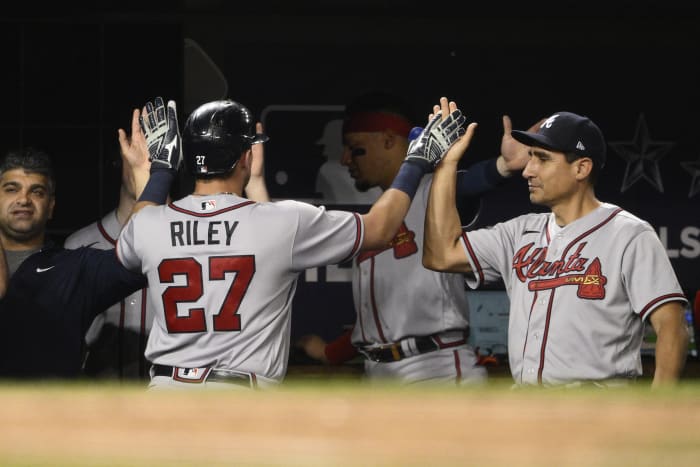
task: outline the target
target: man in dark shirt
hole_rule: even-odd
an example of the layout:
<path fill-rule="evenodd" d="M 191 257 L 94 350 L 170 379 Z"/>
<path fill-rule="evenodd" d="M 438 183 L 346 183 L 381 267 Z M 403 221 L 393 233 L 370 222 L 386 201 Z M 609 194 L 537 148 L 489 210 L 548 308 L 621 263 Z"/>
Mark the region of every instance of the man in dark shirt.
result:
<path fill-rule="evenodd" d="M 46 236 L 46 224 L 52 216 L 55 200 L 55 181 L 49 156 L 32 148 L 6 154 L 0 161 L 0 240 L 7 262 L 9 276 L 0 305 L 0 318 L 2 333 L 0 337 L 0 378 L 67 378 L 80 376 L 85 332 L 97 314 L 126 295 L 145 286 L 146 282 L 142 275 L 131 273 L 121 266 L 113 250 L 101 250 L 86 248 L 67 250 L 52 243 Z M 148 149 L 139 125 L 139 112 L 135 109 L 132 121 L 131 139 L 120 129 L 120 143 L 124 161 L 133 173 L 131 180 L 137 193 L 141 192 L 149 176 Z"/>

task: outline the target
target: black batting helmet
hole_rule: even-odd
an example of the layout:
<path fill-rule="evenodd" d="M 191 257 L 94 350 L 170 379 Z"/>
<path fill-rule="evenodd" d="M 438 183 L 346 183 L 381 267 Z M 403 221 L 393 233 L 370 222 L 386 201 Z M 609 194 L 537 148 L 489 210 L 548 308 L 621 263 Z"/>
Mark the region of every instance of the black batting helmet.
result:
<path fill-rule="evenodd" d="M 263 134 L 256 134 L 254 116 L 244 105 L 231 100 L 218 100 L 201 105 L 191 113 L 185 124 L 183 134 L 183 144 L 185 164 L 188 171 L 194 175 L 212 175 L 223 174 L 233 169 L 243 152 L 249 149 L 252 144 L 263 142 L 269 139 Z"/>

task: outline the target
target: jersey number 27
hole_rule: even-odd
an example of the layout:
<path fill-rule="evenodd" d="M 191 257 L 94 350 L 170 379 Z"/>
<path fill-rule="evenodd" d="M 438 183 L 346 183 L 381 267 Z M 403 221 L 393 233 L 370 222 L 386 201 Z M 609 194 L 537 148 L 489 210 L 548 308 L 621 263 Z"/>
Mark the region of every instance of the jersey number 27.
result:
<path fill-rule="evenodd" d="M 161 262 L 158 268 L 160 283 L 173 283 L 175 276 L 182 275 L 186 276 L 186 285 L 175 285 L 168 287 L 162 295 L 166 324 L 169 333 L 207 332 L 206 314 L 204 308 L 190 308 L 187 316 L 178 316 L 178 303 L 189 303 L 197 301 L 202 297 L 204 290 L 201 264 L 194 258 L 165 259 Z M 209 257 L 209 275 L 208 282 L 225 280 L 226 273 L 235 273 L 235 277 L 218 312 L 213 317 L 213 331 L 240 331 L 241 327 L 240 315 L 236 314 L 255 272 L 255 259 L 253 255 L 234 256 Z"/>

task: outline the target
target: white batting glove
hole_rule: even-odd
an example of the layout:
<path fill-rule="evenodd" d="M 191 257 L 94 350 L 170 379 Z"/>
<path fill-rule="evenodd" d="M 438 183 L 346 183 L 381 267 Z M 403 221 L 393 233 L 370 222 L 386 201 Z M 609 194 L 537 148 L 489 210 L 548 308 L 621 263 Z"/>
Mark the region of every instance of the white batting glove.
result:
<path fill-rule="evenodd" d="M 442 159 L 450 147 L 465 131 L 463 125 L 466 119 L 459 109 L 455 109 L 446 119 L 442 120 L 442 113 L 438 111 L 418 136 L 410 142 L 405 160 L 417 163 L 427 172 L 431 172 Z"/>
<path fill-rule="evenodd" d="M 177 120 L 176 103 L 172 100 L 168 101 L 166 110 L 162 97 L 156 97 L 153 103 L 148 101 L 140 118 L 141 127 L 147 143 L 151 165 L 151 170 L 166 169 L 177 171 L 183 161 L 182 148 L 182 142 Z"/>

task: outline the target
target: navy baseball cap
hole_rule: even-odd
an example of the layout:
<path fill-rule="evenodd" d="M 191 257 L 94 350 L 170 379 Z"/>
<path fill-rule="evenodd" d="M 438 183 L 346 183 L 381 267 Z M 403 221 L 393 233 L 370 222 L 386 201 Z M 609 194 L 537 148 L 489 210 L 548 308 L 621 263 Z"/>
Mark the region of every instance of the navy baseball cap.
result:
<path fill-rule="evenodd" d="M 567 153 L 574 153 L 582 157 L 589 157 L 601 168 L 605 165 L 606 157 L 606 144 L 602 133 L 598 126 L 587 117 L 563 111 L 554 114 L 547 118 L 540 126 L 536 133 L 516 130 L 511 132 L 514 139 L 526 145 L 540 147 L 550 150 Z"/>

